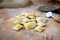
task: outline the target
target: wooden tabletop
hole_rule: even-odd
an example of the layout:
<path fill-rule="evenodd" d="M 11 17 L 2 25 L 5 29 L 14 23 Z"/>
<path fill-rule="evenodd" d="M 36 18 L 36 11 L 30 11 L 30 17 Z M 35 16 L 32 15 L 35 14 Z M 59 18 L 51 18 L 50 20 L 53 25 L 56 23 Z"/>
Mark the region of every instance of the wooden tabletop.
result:
<path fill-rule="evenodd" d="M 34 11 L 41 14 L 41 16 L 45 16 L 46 13 L 43 13 L 38 11 L 36 6 L 29 6 L 31 7 L 18 8 L 17 9 L 11 8 L 13 9 L 8 8 L 4 9 L 0 9 L 0 40 L 60 40 L 60 23 L 59 23 L 55 21 L 51 18 L 48 20 L 46 29 L 42 32 L 41 33 L 36 31 L 31 30 L 27 30 L 23 29 L 19 31 L 15 31 L 11 28 L 14 26 L 11 22 L 10 19 L 19 14 L 23 12 L 32 11 Z"/>

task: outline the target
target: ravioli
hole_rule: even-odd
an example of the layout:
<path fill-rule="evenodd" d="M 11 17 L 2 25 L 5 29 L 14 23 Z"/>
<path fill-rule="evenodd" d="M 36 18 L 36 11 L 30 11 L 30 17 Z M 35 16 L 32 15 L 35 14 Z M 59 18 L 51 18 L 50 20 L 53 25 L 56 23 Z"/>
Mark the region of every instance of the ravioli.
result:
<path fill-rule="evenodd" d="M 21 24 L 21 20 L 15 20 L 11 22 L 14 24 Z"/>
<path fill-rule="evenodd" d="M 36 23 L 34 22 L 29 22 L 25 24 L 24 25 L 27 31 L 28 30 L 34 28 L 36 25 Z"/>
<path fill-rule="evenodd" d="M 37 26 L 34 30 L 39 31 L 37 32 L 42 32 L 45 28 L 41 26 Z"/>
<path fill-rule="evenodd" d="M 43 23 L 47 22 L 47 18 L 43 17 L 38 17 L 36 18 L 37 22 L 45 22 Z"/>
<path fill-rule="evenodd" d="M 41 27 L 46 26 L 46 23 L 40 22 L 39 22 L 36 24 L 39 26 L 43 26 Z"/>
<path fill-rule="evenodd" d="M 15 30 L 20 30 L 23 26 L 19 24 L 16 24 L 16 26 L 12 28 Z"/>
<path fill-rule="evenodd" d="M 14 25 L 15 23 L 15 27 L 12 28 L 15 30 L 19 30 L 24 27 L 26 30 L 30 30 L 33 29 L 39 32 L 43 31 L 44 29 L 45 24 L 46 26 L 47 18 L 40 16 L 41 15 L 37 13 L 33 11 L 34 12 L 25 12 L 24 14 L 24 12 L 19 15 L 18 14 L 12 22 Z"/>

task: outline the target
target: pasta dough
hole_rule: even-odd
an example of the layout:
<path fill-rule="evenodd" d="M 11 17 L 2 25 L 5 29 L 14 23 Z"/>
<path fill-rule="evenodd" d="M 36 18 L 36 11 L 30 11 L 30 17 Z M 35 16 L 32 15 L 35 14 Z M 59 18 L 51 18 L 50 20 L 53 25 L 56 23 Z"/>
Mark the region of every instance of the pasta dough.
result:
<path fill-rule="evenodd" d="M 15 24 L 16 24 L 16 26 L 12 28 L 15 30 L 19 30 L 24 26 L 25 29 L 28 30 L 32 29 L 36 30 L 40 32 L 45 29 L 44 28 L 43 26 L 47 25 L 46 24 L 47 18 L 43 17 L 41 17 L 38 13 L 34 12 L 28 12 L 24 13 L 20 14 L 22 15 L 17 15 L 15 20 L 11 21 Z"/>
<path fill-rule="evenodd" d="M 34 30 L 39 31 L 37 32 L 41 32 L 45 29 L 41 26 L 37 26 Z"/>
<path fill-rule="evenodd" d="M 46 25 L 46 23 L 41 22 L 37 23 L 38 26 L 42 26 L 42 27 Z"/>
<path fill-rule="evenodd" d="M 34 22 L 29 22 L 25 24 L 24 25 L 26 29 L 26 30 L 34 28 L 36 25 L 36 23 Z"/>
<path fill-rule="evenodd" d="M 43 17 L 38 17 L 36 18 L 37 22 L 46 22 L 47 20 L 47 18 Z"/>
<path fill-rule="evenodd" d="M 14 27 L 12 28 L 15 30 L 20 30 L 23 26 L 19 24 L 18 24 Z"/>

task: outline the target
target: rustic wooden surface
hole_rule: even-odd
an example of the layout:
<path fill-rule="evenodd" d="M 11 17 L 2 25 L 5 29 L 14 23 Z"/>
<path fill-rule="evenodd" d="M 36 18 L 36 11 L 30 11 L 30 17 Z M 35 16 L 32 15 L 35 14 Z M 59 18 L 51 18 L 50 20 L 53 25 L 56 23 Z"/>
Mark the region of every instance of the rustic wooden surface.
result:
<path fill-rule="evenodd" d="M 0 9 L 0 40 L 60 40 L 60 23 L 59 23 L 55 21 L 54 21 L 51 17 L 47 23 L 47 25 L 46 30 L 40 33 L 41 32 L 37 32 L 32 30 L 27 30 L 23 29 L 19 31 L 15 31 L 11 28 L 14 26 L 10 21 L 10 19 L 19 14 L 23 12 L 29 11 L 27 12 L 32 11 L 36 11 L 36 12 L 41 14 L 41 16 L 45 16 L 45 13 L 40 12 L 38 11 L 36 6 L 31 6 L 29 7 L 22 8 L 12 9 L 14 8 L 10 9 L 6 8 L 7 9 Z"/>

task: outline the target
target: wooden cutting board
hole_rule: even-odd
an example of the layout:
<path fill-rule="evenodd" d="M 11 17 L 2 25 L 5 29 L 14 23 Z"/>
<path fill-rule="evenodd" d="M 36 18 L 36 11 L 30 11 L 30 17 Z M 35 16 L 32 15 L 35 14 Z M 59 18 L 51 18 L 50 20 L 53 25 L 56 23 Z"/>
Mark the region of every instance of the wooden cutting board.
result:
<path fill-rule="evenodd" d="M 40 12 L 37 10 L 35 9 L 38 7 L 32 6 L 23 8 L 11 9 L 7 9 L 9 8 L 5 9 L 0 9 L 0 40 L 60 40 L 60 23 L 54 21 L 52 18 L 48 20 L 50 21 L 47 22 L 47 25 L 45 31 L 41 32 L 42 33 L 35 31 L 31 30 L 27 30 L 23 29 L 19 31 L 15 31 L 11 28 L 14 26 L 11 22 L 10 19 L 19 14 L 23 12 L 30 11 L 35 11 L 41 14 L 41 16 L 45 15 L 45 13 Z"/>

